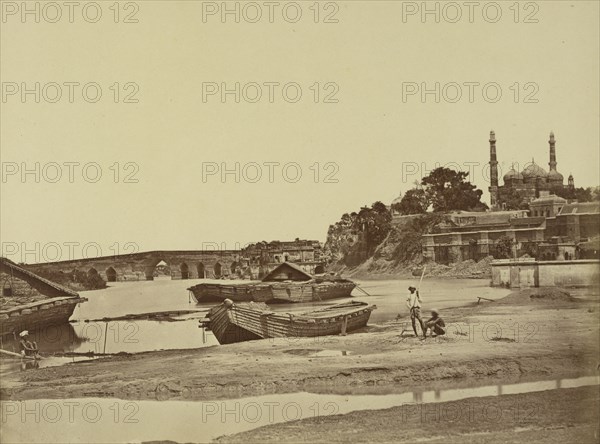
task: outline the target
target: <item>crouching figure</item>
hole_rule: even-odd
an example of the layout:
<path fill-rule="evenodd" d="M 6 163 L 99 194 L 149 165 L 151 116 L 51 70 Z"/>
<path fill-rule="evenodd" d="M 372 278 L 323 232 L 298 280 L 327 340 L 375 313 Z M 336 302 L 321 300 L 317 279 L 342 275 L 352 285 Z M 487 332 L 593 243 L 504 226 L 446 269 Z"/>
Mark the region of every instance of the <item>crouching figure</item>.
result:
<path fill-rule="evenodd" d="M 430 336 L 432 337 L 444 335 L 446 334 L 446 328 L 444 320 L 439 316 L 439 311 L 436 309 L 431 309 L 431 315 L 432 317 L 425 322 L 425 336 L 427 336 L 427 330 L 431 330 Z"/>

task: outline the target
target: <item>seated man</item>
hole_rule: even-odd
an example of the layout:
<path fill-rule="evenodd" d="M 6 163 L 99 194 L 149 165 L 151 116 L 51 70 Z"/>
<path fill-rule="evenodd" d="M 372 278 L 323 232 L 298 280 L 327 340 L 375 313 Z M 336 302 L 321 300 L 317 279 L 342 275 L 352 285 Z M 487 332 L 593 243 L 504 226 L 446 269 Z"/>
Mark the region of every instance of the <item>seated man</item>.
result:
<path fill-rule="evenodd" d="M 428 329 L 430 329 L 432 337 L 436 336 L 445 335 L 446 332 L 445 327 L 445 323 L 439 315 L 439 311 L 436 309 L 432 309 L 431 312 L 432 317 L 425 322 L 425 337 Z"/>
<path fill-rule="evenodd" d="M 21 332 L 19 336 L 21 337 L 20 341 L 21 355 L 25 356 L 29 356 L 39 358 L 37 342 L 29 340 L 29 334 L 27 330 Z"/>

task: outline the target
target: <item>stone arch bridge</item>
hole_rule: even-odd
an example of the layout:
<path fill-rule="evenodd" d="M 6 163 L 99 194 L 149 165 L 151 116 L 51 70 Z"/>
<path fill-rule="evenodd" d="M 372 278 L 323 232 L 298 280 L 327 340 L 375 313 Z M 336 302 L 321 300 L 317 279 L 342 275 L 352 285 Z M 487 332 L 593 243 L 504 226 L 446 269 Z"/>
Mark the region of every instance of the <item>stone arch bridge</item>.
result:
<path fill-rule="evenodd" d="M 238 250 L 219 250 L 211 251 L 202 250 L 198 251 L 153 251 L 120 255 L 45 263 L 27 265 L 27 269 L 36 272 L 44 271 L 69 273 L 78 270 L 91 274 L 98 273 L 106 282 L 146 280 L 153 280 L 159 269 L 158 265 L 167 264 L 172 279 L 217 278 L 226 277 L 235 273 L 241 267 L 240 258 L 242 253 Z"/>

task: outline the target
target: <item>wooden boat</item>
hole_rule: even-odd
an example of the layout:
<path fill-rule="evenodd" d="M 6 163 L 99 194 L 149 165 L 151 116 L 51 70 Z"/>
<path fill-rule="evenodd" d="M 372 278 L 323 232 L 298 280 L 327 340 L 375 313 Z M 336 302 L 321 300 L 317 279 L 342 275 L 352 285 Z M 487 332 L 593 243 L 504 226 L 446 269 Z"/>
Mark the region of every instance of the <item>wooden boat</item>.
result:
<path fill-rule="evenodd" d="M 352 291 L 356 286 L 355 282 L 333 275 L 324 275 L 312 276 L 297 265 L 286 261 L 278 266 L 260 281 L 240 284 L 226 284 L 202 283 L 188 288 L 196 302 L 231 300 L 235 302 L 263 302 L 270 303 L 281 302 L 294 303 L 318 301 L 336 298 L 350 297 Z"/>
<path fill-rule="evenodd" d="M 74 310 L 76 305 L 87 300 L 86 298 L 62 297 L 56 297 L 42 300 L 37 302 L 21 305 L 4 310 L 0 310 L 0 323 L 1 327 L 0 332 L 1 336 L 17 334 L 24 329 L 35 330 L 50 326 L 58 326 L 67 323 Z"/>
<path fill-rule="evenodd" d="M 188 288 L 193 298 L 197 302 L 207 302 L 222 301 L 226 299 L 230 299 L 237 302 L 248 302 L 252 301 L 261 302 L 266 302 L 272 300 L 272 292 L 270 286 L 266 285 L 259 281 L 247 283 L 227 284 L 204 283 L 198 284 L 192 287 Z"/>
<path fill-rule="evenodd" d="M 265 303 L 235 303 L 230 300 L 226 300 L 220 305 L 212 308 L 209 312 L 206 320 L 200 321 L 202 327 L 209 327 L 221 345 L 258 339 L 288 337 L 310 337 L 343 334 L 366 326 L 371 313 L 377 306 L 362 302 L 354 301 L 335 305 L 307 312 L 297 313 L 280 313 L 271 311 Z"/>
<path fill-rule="evenodd" d="M 10 335 L 14 336 L 23 330 L 37 330 L 52 326 L 59 326 L 67 323 L 76 305 L 87 300 L 68 288 L 37 275 L 6 258 L 0 258 L 0 274 L 4 278 L 0 311 L 0 336 Z"/>

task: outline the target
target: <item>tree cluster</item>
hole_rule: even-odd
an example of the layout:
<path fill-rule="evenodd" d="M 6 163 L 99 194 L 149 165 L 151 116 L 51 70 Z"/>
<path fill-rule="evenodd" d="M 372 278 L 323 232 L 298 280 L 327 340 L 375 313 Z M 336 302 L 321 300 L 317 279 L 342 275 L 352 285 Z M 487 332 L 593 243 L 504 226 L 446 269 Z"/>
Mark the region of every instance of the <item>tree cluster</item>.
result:
<path fill-rule="evenodd" d="M 482 191 L 478 190 L 476 186 L 467 181 L 468 172 L 458 172 L 448 168 L 440 167 L 435 169 L 421 180 L 420 185 L 408 191 L 398 203 L 394 205 L 393 209 L 404 215 L 425 213 L 430 206 L 434 212 L 465 211 L 482 211 L 487 209 L 487 205 L 481 201 Z"/>
<path fill-rule="evenodd" d="M 330 254 L 340 259 L 355 258 L 357 261 L 351 260 L 351 262 L 359 262 L 372 255 L 376 248 L 385 238 L 389 232 L 391 227 L 391 215 L 386 205 L 378 200 L 369 207 L 362 207 L 359 212 L 345 213 L 339 221 L 329 227 L 325 249 Z M 347 239 L 357 237 L 357 242 L 351 242 Z M 346 265 L 354 265 L 354 263 L 349 263 Z"/>

